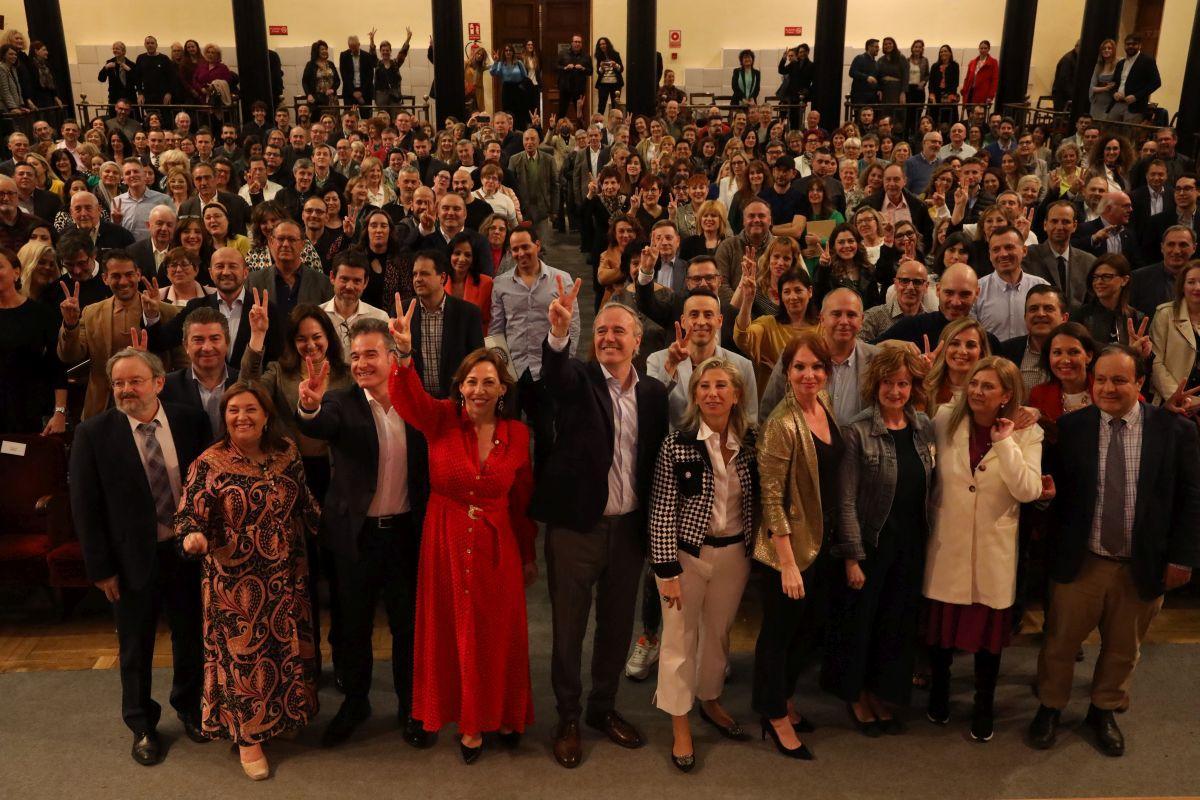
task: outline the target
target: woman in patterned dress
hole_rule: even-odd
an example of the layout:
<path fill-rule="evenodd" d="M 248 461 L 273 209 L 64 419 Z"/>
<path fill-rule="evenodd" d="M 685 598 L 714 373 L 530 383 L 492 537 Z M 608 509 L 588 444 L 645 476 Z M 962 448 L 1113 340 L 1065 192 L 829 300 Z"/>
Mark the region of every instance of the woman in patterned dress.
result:
<path fill-rule="evenodd" d="M 221 439 L 193 463 L 176 518 L 176 534 L 186 555 L 202 558 L 202 591 L 205 657 L 201 731 L 211 738 L 230 738 L 237 744 L 244 772 L 254 780 L 264 780 L 271 774 L 262 743 L 305 726 L 318 712 L 314 648 L 304 533 L 315 528 L 320 510 L 306 487 L 301 459 L 295 445 L 282 435 L 273 405 L 263 389 L 253 382 L 238 381 L 223 394 L 220 407 L 224 430 Z"/>
<path fill-rule="evenodd" d="M 506 395 L 515 393 L 515 385 L 499 355 L 482 347 L 467 356 L 456 372 L 447 401 L 428 396 L 412 363 L 411 322 L 415 301 L 392 323 L 399 361 L 390 379 L 389 394 L 398 414 L 427 438 L 429 454 L 431 494 L 426 511 L 419 561 L 412 716 L 433 733 L 451 721 L 458 724 L 462 757 L 470 765 L 481 755 L 483 732 L 497 731 L 503 744 L 515 747 L 524 728 L 533 721 L 524 589 L 536 578 L 535 550 L 536 526 L 526 513 L 533 489 L 529 431 L 523 423 L 504 417 Z"/>

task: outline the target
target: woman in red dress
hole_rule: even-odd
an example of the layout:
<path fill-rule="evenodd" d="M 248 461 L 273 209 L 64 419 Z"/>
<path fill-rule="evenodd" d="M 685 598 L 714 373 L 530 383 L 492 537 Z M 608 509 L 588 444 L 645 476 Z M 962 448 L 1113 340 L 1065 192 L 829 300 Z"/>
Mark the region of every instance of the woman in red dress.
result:
<path fill-rule="evenodd" d="M 533 486 L 528 428 L 520 422 L 504 417 L 505 399 L 516 387 L 499 355 L 483 348 L 468 355 L 455 373 L 448 400 L 436 400 L 426 393 L 411 361 L 410 321 L 416 301 L 392 323 L 399 354 L 389 387 L 392 404 L 403 419 L 424 434 L 428 442 L 431 492 L 426 512 L 419 560 L 414 668 L 413 717 L 422 720 L 427 731 L 436 731 L 449 722 L 458 722 L 463 760 L 472 764 L 482 751 L 482 733 L 496 730 L 505 744 L 513 747 L 533 717 L 524 590 L 536 577 L 535 551 L 536 525 L 526 514 Z"/>

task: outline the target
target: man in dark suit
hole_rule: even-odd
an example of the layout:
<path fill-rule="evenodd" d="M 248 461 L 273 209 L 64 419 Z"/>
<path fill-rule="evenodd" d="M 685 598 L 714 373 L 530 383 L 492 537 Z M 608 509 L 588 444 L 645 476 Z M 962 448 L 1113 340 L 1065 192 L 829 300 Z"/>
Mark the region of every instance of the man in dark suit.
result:
<path fill-rule="evenodd" d="M 165 403 L 192 407 L 206 413 L 213 433 L 223 430 L 219 412 L 220 400 L 225 390 L 238 379 L 239 370 L 228 364 L 229 338 L 228 322 L 216 308 L 205 306 L 196 308 L 189 313 L 183 323 L 183 345 L 191 365 L 167 374 L 160 398 Z"/>
<path fill-rule="evenodd" d="M 850 94 L 852 104 L 871 104 L 877 102 L 879 98 L 879 87 L 877 74 L 878 68 L 876 60 L 880 47 L 879 40 L 873 38 L 866 41 L 865 52 L 858 55 L 853 59 L 849 71 L 852 82 Z"/>
<path fill-rule="evenodd" d="M 655 288 L 654 268 L 657 262 L 652 252 L 644 252 L 636 263 L 637 273 L 635 300 L 638 310 L 664 330 L 673 330 L 674 326 L 682 317 L 684 302 L 693 289 L 705 289 L 717 294 L 721 284 L 720 274 L 713 256 L 699 255 L 687 262 L 683 286 L 679 289 L 670 292 L 668 297 L 663 297 Z M 733 340 L 733 329 L 738 311 L 726 301 L 721 302 L 721 311 L 724 321 L 721 333 L 722 348 L 741 354 Z"/>
<path fill-rule="evenodd" d="M 550 330 L 542 349 L 542 380 L 555 401 L 557 437 L 531 503 L 530 515 L 547 524 L 546 556 L 552 611 L 553 650 L 551 676 L 559 719 L 554 736 L 554 757 L 563 767 L 576 767 L 582 759 L 579 725 L 582 712 L 581 658 L 594 590 L 598 599 L 592 662 L 592 687 L 583 721 L 623 747 L 634 748 L 644 744 L 641 734 L 615 710 L 615 699 L 631 636 L 635 606 L 645 564 L 645 522 L 653 465 L 667 428 L 667 393 L 662 383 L 638 372 L 631 362 L 641 343 L 641 328 L 633 311 L 616 303 L 604 307 L 596 314 L 593 337 L 596 360 L 584 363 L 568 356 L 569 328 L 581 282 L 577 279 L 571 291 L 560 291 L 549 307 Z"/>
<path fill-rule="evenodd" d="M 251 336 L 249 316 L 253 301 L 247 283 L 248 271 L 243 255 L 234 248 L 218 248 L 211 258 L 209 272 L 216 293 L 192 299 L 175 318 L 167 323 L 163 333 L 167 347 L 177 347 L 183 342 L 183 326 L 190 314 L 201 308 L 215 309 L 225 318 L 231 344 L 228 350 L 226 361 L 231 368 L 239 365 Z M 265 345 L 264 362 L 275 360 L 282 351 L 282 337 L 287 328 L 287 320 L 273 301 L 273 295 L 269 295 L 269 326 Z"/>
<path fill-rule="evenodd" d="M 271 266 L 256 271 L 247 282 L 250 287 L 269 292 L 271 299 L 285 315 L 289 315 L 296 306 L 302 304 L 320 305 L 333 297 L 332 284 L 324 273 L 302 264 L 303 230 L 298 222 L 287 219 L 279 222 L 269 237 L 268 243 L 273 262 Z"/>
<path fill-rule="evenodd" d="M 346 106 L 368 106 L 374 104 L 374 75 L 377 59 L 374 53 L 375 47 L 372 33 L 370 37 L 370 51 L 363 51 L 358 37 L 354 35 L 348 37 L 347 44 L 348 49 L 340 53 L 339 60 L 339 71 L 341 76 L 343 100 Z"/>
<path fill-rule="evenodd" d="M 465 231 L 473 239 L 472 244 L 479 270 L 484 274 L 491 274 L 493 267 L 490 257 L 490 245 L 483 234 L 466 228 L 466 204 L 461 195 L 449 191 L 438 201 L 436 209 L 438 229 L 430 233 L 422 235 L 418 226 L 424 214 L 418 208 L 422 208 L 433 192 L 426 187 L 414 191 L 414 214 L 417 220 L 411 226 L 402 224 L 410 221 L 404 219 L 401 226 L 417 232 L 418 236 L 414 244 L 415 249 L 424 250 L 435 250 L 442 253 L 448 258 L 450 253 L 449 243 L 457 234 Z"/>
<path fill-rule="evenodd" d="M 115 405 L 80 424 L 75 434 L 70 463 L 70 489 L 73 517 L 89 578 L 114 606 L 118 636 L 123 720 L 133 733 L 132 757 L 145 767 L 157 763 L 163 753 L 156 728 L 162 711 L 151 695 L 152 663 L 159 611 L 165 610 L 172 637 L 173 673 L 171 700 L 189 738 L 200 743 L 206 741 L 200 730 L 200 705 L 203 676 L 202 620 L 198 564 L 181 559 L 174 534 L 174 515 L 189 466 L 210 442 L 211 434 L 207 417 L 196 409 L 159 403 L 164 377 L 163 365 L 155 355 L 127 348 L 110 357 L 107 366 Z"/>
<path fill-rule="evenodd" d="M 1168 172 L 1165 162 L 1155 158 L 1146 166 L 1144 184 L 1130 191 L 1130 197 L 1133 208 L 1133 225 L 1140 241 L 1145 242 L 1158 241 L 1161 237 L 1156 238 L 1151 232 L 1150 221 L 1153 217 L 1172 210 L 1174 206 L 1172 187 L 1167 186 L 1168 180 Z"/>
<path fill-rule="evenodd" d="M 1198 205 L 1197 177 L 1195 173 L 1184 173 L 1174 180 L 1173 187 L 1173 203 L 1162 212 L 1150 218 L 1147 224 L 1147 243 L 1161 241 L 1167 229 L 1176 225 L 1185 225 L 1195 231 L 1200 231 L 1200 209 Z"/>
<path fill-rule="evenodd" d="M 433 177 L 442 170 L 449 170 L 449 165 L 432 156 L 432 143 L 428 134 L 422 130 L 418 130 L 413 133 L 412 151 L 416 156 L 416 165 L 419 171 L 422 184 L 432 186 Z"/>
<path fill-rule="evenodd" d="M 1162 261 L 1134 270 L 1130 285 L 1129 301 L 1131 306 L 1152 318 L 1159 305 L 1175 298 L 1174 287 L 1176 274 L 1192 259 L 1196 251 L 1197 239 L 1195 231 L 1179 224 L 1167 229 L 1163 236 L 1161 245 Z"/>
<path fill-rule="evenodd" d="M 440 251 L 425 250 L 417 253 L 412 263 L 412 281 L 416 307 L 411 322 L 414 365 L 427 392 L 438 398 L 448 397 L 454 374 L 466 355 L 483 346 L 482 318 L 479 309 L 473 304 L 449 295 L 443 288 L 443 280 L 449 273 L 449 261 Z"/>
<path fill-rule="evenodd" d="M 47 222 L 53 222 L 58 212 L 62 210 L 62 203 L 58 196 L 35 185 L 36 173 L 31 165 L 23 163 L 15 166 L 13 170 L 13 177 L 17 185 L 18 196 L 17 203 L 22 210 L 31 215 Z"/>
<path fill-rule="evenodd" d="M 88 234 L 98 251 L 116 248 L 126 248 L 134 243 L 135 237 L 122 226 L 101 220 L 99 202 L 94 194 L 80 191 L 71 197 L 69 209 L 73 224 L 64 231 L 77 230 Z"/>
<path fill-rule="evenodd" d="M 1014 363 L 1020 370 L 1027 390 L 1050 379 L 1049 375 L 1043 370 L 1041 357 L 1051 331 L 1068 319 L 1067 307 L 1060 291 L 1052 285 L 1039 285 L 1030 289 L 1026 296 L 1024 306 L 1024 321 L 1027 334 L 1002 341 L 996 355 L 1001 355 Z"/>
<path fill-rule="evenodd" d="M 183 202 L 178 211 L 179 216 L 200 216 L 204 206 L 213 202 L 218 202 L 225 207 L 229 221 L 229 230 L 231 235 L 235 233 L 245 234 L 250 221 L 251 209 L 248 203 L 236 194 L 226 191 L 218 190 L 215 178 L 215 167 L 209 163 L 198 163 L 192 166 L 192 176 L 197 192 Z"/>
<path fill-rule="evenodd" d="M 1107 253 L 1118 253 L 1124 255 L 1134 267 L 1141 266 L 1143 262 L 1137 237 L 1129 225 L 1132 215 L 1132 204 L 1126 192 L 1118 191 L 1105 194 L 1098 208 L 1100 215 L 1094 220 L 1079 225 L 1071 242 L 1072 246 L 1086 251 L 1097 257 Z"/>
<path fill-rule="evenodd" d="M 905 219 L 911 221 L 926 243 L 932 241 L 932 222 L 923 200 L 905 189 L 907 181 L 903 167 L 898 164 L 890 164 L 884 171 L 882 191 L 874 194 L 865 201 L 868 206 L 882 213 L 886 222 L 892 224 Z"/>
<path fill-rule="evenodd" d="M 1131 34 L 1125 38 L 1124 45 L 1126 57 L 1117 63 L 1112 81 L 1115 85 L 1112 104 L 1108 110 L 1108 119 L 1118 122 L 1141 123 L 1145 116 L 1150 95 L 1161 87 L 1160 73 L 1153 58 L 1141 52 L 1142 43 L 1139 36 Z"/>
<path fill-rule="evenodd" d="M 0 162 L 0 174 L 1 174 L 12 178 L 16 165 L 26 163 L 26 158 L 30 150 L 29 138 L 24 132 L 16 131 L 9 135 L 6 141 L 10 152 L 10 158 Z"/>
<path fill-rule="evenodd" d="M 148 221 L 149 236 L 141 238 L 127 249 L 144 276 L 157 276 L 160 283 L 165 285 L 169 282 L 165 266 L 166 255 L 169 250 L 178 219 L 176 214 L 169 204 L 157 205 L 150 211 Z"/>
<path fill-rule="evenodd" d="M 329 441 L 333 468 L 330 487 L 323 501 L 322 538 L 335 556 L 342 619 L 339 667 L 343 675 L 344 703 L 323 733 L 322 744 L 328 747 L 344 742 L 371 713 L 368 695 L 371 683 L 373 618 L 382 597 L 392 638 L 392 674 L 399 707 L 398 717 L 406 742 L 416 747 L 429 747 L 435 736 L 424 731 L 421 721 L 411 718 L 417 570 L 421 527 L 428 494 L 428 459 L 423 437 L 397 416 L 388 395 L 388 380 L 395 363 L 395 345 L 386 321 L 362 317 L 352 325 L 350 361 L 355 387 L 327 392 L 301 383 L 296 422 L 306 435 Z M 380 441 L 386 441 L 393 457 L 381 460 Z"/>
<path fill-rule="evenodd" d="M 1052 505 L 1057 525 L 1048 545 L 1052 596 L 1038 668 L 1038 694 L 1041 704 L 1028 733 L 1034 746 L 1045 749 L 1053 746 L 1060 715 L 1070 699 L 1076 652 L 1093 629 L 1100 628 L 1101 647 L 1091 684 L 1087 724 L 1094 730 L 1101 750 L 1109 756 L 1122 756 L 1126 744 L 1113 714 L 1130 708 L 1129 691 L 1142 640 L 1163 603 L 1163 593 L 1186 584 L 1200 561 L 1200 444 L 1192 418 L 1200 402 L 1179 392 L 1161 408 L 1138 401 L 1145 378 L 1145 364 L 1137 352 L 1121 345 L 1109 345 L 1095 360 L 1092 394 L 1095 405 L 1060 418 L 1057 457 L 1051 469 L 1057 493 Z"/>
<path fill-rule="evenodd" d="M 1072 310 L 1077 309 L 1084 301 L 1090 289 L 1087 285 L 1087 277 L 1095 258 L 1092 254 L 1078 248 L 1071 247 L 1071 239 L 1078 227 L 1077 206 L 1068 200 L 1058 200 L 1051 204 L 1045 214 L 1045 241 L 1028 248 L 1022 267 L 1024 272 L 1046 280 L 1059 291 L 1067 307 Z"/>

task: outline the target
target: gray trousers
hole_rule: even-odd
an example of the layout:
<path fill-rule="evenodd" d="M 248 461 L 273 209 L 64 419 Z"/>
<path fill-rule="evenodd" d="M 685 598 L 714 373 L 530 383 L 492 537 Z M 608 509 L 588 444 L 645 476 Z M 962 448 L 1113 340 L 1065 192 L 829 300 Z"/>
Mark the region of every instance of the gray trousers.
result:
<path fill-rule="evenodd" d="M 558 526 L 548 526 L 545 545 L 548 583 L 552 609 L 552 653 L 551 680 L 559 716 L 565 719 L 578 719 L 581 714 L 582 680 L 581 676 L 583 644 L 591 611 L 593 590 L 596 596 L 596 623 L 592 662 L 592 687 L 587 704 L 587 718 L 598 718 L 613 708 L 632 634 L 635 608 L 646 557 L 641 511 L 620 516 L 603 517 L 590 532 L 581 532 Z"/>

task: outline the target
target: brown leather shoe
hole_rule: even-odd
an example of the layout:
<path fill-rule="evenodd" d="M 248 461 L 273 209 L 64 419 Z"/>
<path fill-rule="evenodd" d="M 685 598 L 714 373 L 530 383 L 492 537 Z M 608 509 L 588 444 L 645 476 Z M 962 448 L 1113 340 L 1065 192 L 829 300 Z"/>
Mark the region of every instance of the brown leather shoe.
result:
<path fill-rule="evenodd" d="M 561 719 L 555 731 L 553 749 L 556 761 L 562 766 L 568 768 L 575 768 L 581 763 L 582 753 L 578 719 Z"/>
<path fill-rule="evenodd" d="M 586 723 L 591 727 L 604 733 L 615 743 L 623 747 L 634 749 L 641 747 L 646 743 L 639 731 L 631 724 L 622 718 L 619 713 L 611 709 L 599 718 L 589 718 Z"/>

